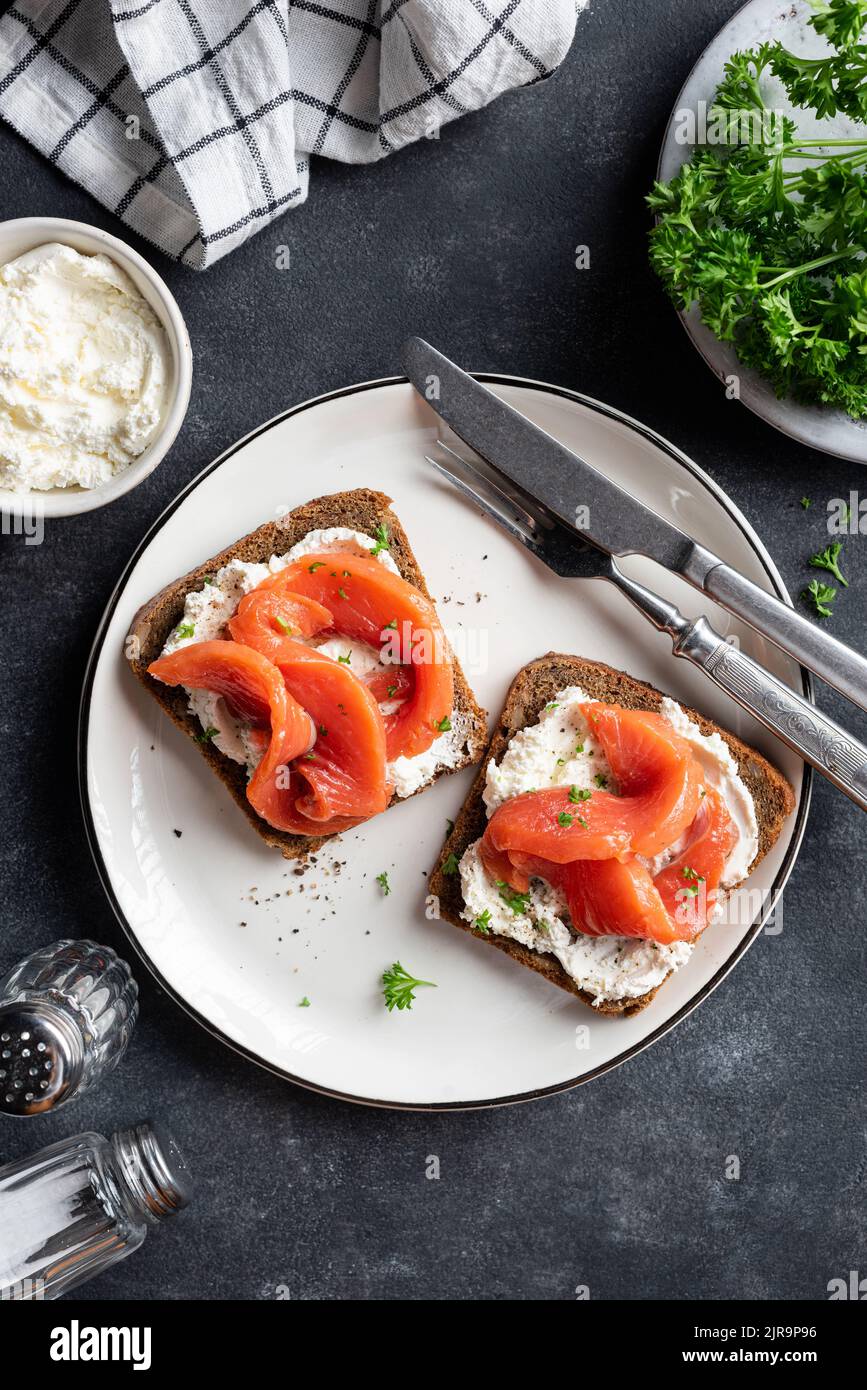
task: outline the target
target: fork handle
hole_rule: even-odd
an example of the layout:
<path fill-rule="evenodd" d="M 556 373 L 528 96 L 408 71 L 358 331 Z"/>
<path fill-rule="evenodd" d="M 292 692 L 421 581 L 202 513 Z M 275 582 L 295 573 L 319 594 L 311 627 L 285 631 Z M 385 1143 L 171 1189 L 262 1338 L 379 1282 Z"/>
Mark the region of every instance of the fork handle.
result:
<path fill-rule="evenodd" d="M 700 618 L 675 637 L 674 653 L 700 668 L 722 689 L 849 797 L 863 810 L 867 810 L 867 748 L 813 705 L 798 695 L 751 658 L 720 636 L 704 618 Z"/>
<path fill-rule="evenodd" d="M 708 595 L 804 665 L 862 709 L 867 709 L 867 659 L 809 620 L 790 606 L 765 591 L 723 563 L 716 566 L 706 575 L 702 586 Z"/>

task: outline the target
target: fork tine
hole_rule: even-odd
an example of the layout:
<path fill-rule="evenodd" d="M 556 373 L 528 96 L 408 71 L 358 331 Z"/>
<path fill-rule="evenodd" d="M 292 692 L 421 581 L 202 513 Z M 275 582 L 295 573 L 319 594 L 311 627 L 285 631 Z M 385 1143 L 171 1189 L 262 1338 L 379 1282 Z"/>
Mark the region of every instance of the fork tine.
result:
<path fill-rule="evenodd" d="M 509 479 L 491 462 L 474 450 L 470 450 L 469 458 L 449 447 L 442 439 L 438 437 L 437 446 L 472 476 L 482 478 L 506 504 L 518 509 L 531 527 L 546 530 L 553 530 L 560 524 L 548 514 L 543 504 L 529 494 L 518 484 Z"/>
<path fill-rule="evenodd" d="M 429 455 L 425 455 L 426 461 L 445 477 L 461 492 L 532 552 L 541 558 L 541 549 L 537 535 L 526 525 L 522 524 L 521 518 L 515 518 L 502 508 L 503 498 L 491 490 L 493 495 L 485 493 L 487 481 L 473 475 L 471 469 L 467 470 L 472 478 L 472 483 L 468 482 L 455 468 Z M 466 462 L 449 449 L 450 454 L 461 463 Z"/>
<path fill-rule="evenodd" d="M 543 524 L 533 506 L 528 506 L 523 496 L 514 495 L 503 486 L 495 475 L 491 476 L 481 456 L 474 454 L 469 460 L 438 438 L 436 445 L 456 467 L 458 476 L 470 480 L 472 485 L 478 485 L 504 507 L 507 513 L 516 512 L 515 520 L 520 520 L 535 539 L 539 539 L 539 531 Z"/>

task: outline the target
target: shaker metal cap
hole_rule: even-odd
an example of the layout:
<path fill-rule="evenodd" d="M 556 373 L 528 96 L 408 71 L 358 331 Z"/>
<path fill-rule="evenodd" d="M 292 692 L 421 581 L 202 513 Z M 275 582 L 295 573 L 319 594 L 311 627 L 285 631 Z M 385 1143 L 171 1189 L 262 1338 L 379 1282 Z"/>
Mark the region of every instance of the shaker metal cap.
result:
<path fill-rule="evenodd" d="M 0 1005 L 0 1112 L 16 1116 L 28 1116 L 48 1111 L 65 1100 L 80 1082 L 84 1061 L 82 1035 L 62 1009 L 42 1001 L 21 1001 Z"/>
<path fill-rule="evenodd" d="M 63 939 L 35 950 L 0 977 L 0 1114 L 27 1116 L 44 1113 L 73 1099 L 110 1073 L 125 1053 L 136 1022 L 138 989 L 127 964 L 112 949 L 92 941 Z"/>

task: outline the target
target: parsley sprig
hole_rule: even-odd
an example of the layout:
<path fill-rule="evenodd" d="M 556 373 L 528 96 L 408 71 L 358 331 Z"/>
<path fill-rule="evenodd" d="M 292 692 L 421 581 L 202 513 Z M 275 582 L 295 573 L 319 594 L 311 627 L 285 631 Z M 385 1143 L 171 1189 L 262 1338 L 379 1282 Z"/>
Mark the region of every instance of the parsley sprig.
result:
<path fill-rule="evenodd" d="M 829 571 L 844 587 L 848 587 L 848 581 L 843 575 L 839 567 L 839 558 L 843 543 L 837 541 L 832 543 L 824 550 L 810 557 L 808 562 L 811 566 Z"/>
<path fill-rule="evenodd" d="M 396 1008 L 400 1010 L 410 1009 L 415 999 L 415 990 L 420 986 L 437 987 L 434 982 L 418 979 L 410 975 L 397 960 L 382 976 L 383 993 L 386 1007 L 389 1012 Z"/>
<path fill-rule="evenodd" d="M 837 594 L 837 589 L 818 580 L 814 579 L 808 587 L 802 593 L 803 598 L 812 605 L 818 615 L 826 618 L 832 616 L 832 606 Z"/>

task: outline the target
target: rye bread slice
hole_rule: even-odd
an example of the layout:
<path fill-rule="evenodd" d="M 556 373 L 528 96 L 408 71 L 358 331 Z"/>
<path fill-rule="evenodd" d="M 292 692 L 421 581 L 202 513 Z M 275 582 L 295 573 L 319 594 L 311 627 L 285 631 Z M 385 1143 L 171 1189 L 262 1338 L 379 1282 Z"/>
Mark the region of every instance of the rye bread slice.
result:
<path fill-rule="evenodd" d="M 202 729 L 197 718 L 189 712 L 187 695 L 183 688 L 166 686 L 149 675 L 146 667 L 159 656 L 168 637 L 183 616 L 186 594 L 201 588 L 207 578 L 233 559 L 265 564 L 273 554 L 282 555 L 313 530 L 343 527 L 373 536 L 378 527 L 385 524 L 389 533 L 389 551 L 402 577 L 432 601 L 424 577 L 388 496 L 370 489 L 357 489 L 313 500 L 265 524 L 173 582 L 144 604 L 135 616 L 125 648 L 132 671 L 178 727 L 189 736 L 262 839 L 289 859 L 304 859 L 334 835 L 311 838 L 274 829 L 255 812 L 246 798 L 246 768 L 226 757 L 209 742 L 197 741 Z M 462 755 L 455 768 L 441 769 L 434 779 L 480 760 L 487 739 L 486 712 L 480 708 L 456 658 L 454 658 L 455 710 L 467 732 Z"/>
<path fill-rule="evenodd" d="M 506 953 L 588 1004 L 598 1013 L 631 1016 L 651 1003 L 662 984 L 638 998 L 592 1004 L 595 996 L 580 988 L 553 956 L 544 955 L 508 938 L 478 932 L 460 916 L 464 905 L 459 874 L 445 875 L 443 865 L 451 853 L 459 861 L 468 847 L 482 835 L 488 823 L 483 798 L 488 763 L 500 760 L 514 734 L 537 720 L 544 707 L 563 689 L 574 684 L 586 690 L 590 698 L 632 709 L 658 711 L 665 696 L 654 687 L 602 663 L 573 656 L 550 653 L 529 663 L 516 675 L 476 779 L 450 833 L 429 882 L 430 892 L 438 897 L 441 916 L 455 926 Z M 785 820 L 795 807 L 794 791 L 782 774 L 756 750 L 692 708 L 682 706 L 706 736 L 717 732 L 729 747 L 755 803 L 759 828 L 759 848 L 749 869 L 750 873 L 777 841 Z"/>

